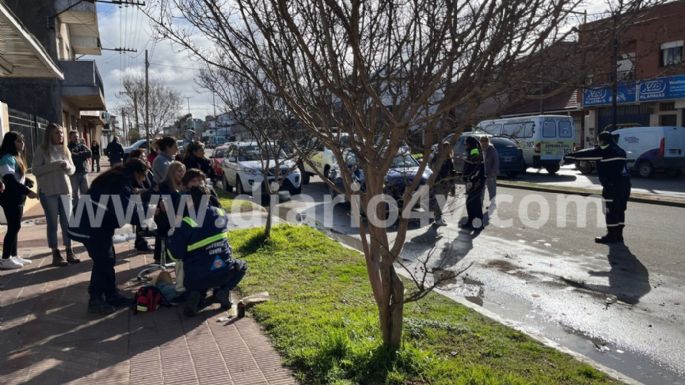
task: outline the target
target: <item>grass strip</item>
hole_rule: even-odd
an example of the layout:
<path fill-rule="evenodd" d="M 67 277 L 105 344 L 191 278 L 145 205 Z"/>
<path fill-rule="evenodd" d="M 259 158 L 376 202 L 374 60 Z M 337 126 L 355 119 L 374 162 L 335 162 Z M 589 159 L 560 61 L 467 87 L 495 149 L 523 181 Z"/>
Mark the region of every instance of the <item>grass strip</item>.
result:
<path fill-rule="evenodd" d="M 608 384 L 618 383 L 601 372 L 566 355 L 543 345 L 519 332 L 495 322 L 434 292 L 417 303 L 408 304 L 405 308 L 403 348 L 392 355 L 383 349 L 379 336 L 377 313 L 368 281 L 363 257 L 359 252 L 345 248 L 316 230 L 302 226 L 280 225 L 273 228 L 271 240 L 265 243 L 261 229 L 243 229 L 230 232 L 229 239 L 238 257 L 248 261 L 249 271 L 239 288 L 246 295 L 265 290 L 271 294 L 272 301 L 254 307 L 252 314 L 265 329 L 288 366 L 294 369 L 297 377 L 304 384 Z"/>

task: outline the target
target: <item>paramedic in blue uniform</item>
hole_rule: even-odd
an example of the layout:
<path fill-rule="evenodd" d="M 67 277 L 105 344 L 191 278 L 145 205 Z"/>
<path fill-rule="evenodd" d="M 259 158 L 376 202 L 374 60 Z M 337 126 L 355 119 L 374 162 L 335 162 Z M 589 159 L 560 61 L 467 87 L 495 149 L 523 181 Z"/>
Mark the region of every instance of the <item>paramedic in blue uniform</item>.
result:
<path fill-rule="evenodd" d="M 246 262 L 232 258 L 232 250 L 228 241 L 227 232 L 228 218 L 223 209 L 209 205 L 210 191 L 204 186 L 194 186 L 188 193 L 190 200 L 182 201 L 181 204 L 193 205 L 193 211 L 186 206 L 186 214 L 181 221 L 180 226 L 175 228 L 167 243 L 167 255 L 175 260 L 183 260 L 184 279 L 183 283 L 187 293 L 184 314 L 188 316 L 194 316 L 206 303 L 205 298 L 207 290 L 214 289 L 214 297 L 225 310 L 231 306 L 229 292 L 241 281 L 247 269 Z M 192 212 L 196 212 L 195 218 L 187 214 Z"/>
<path fill-rule="evenodd" d="M 626 162 L 626 152 L 615 143 L 610 132 L 605 131 L 599 134 L 598 139 L 599 145 L 594 148 L 583 150 L 568 154 L 564 159 L 569 160 L 575 160 L 596 161 L 599 179 L 602 186 L 602 195 L 604 199 L 605 213 L 607 228 L 607 235 L 595 238 L 595 242 L 606 244 L 623 242 L 623 230 L 625 226 L 625 212 L 631 189 L 630 175 Z"/>
<path fill-rule="evenodd" d="M 115 276 L 115 257 L 113 241 L 115 230 L 127 223 L 120 222 L 115 210 L 119 203 L 112 203 L 119 198 L 124 214 L 133 198 L 140 198 L 135 187 L 143 183 L 149 169 L 146 163 L 139 159 L 130 159 L 123 165 L 116 166 L 101 174 L 93 180 L 88 193 L 93 210 L 94 218 L 98 217 L 97 213 L 104 211 L 102 223 L 91 223 L 91 219 L 84 209 L 81 216 L 76 210 L 78 225 L 69 228 L 69 234 L 71 238 L 84 244 L 89 256 L 93 261 L 90 283 L 88 290 L 90 295 L 87 312 L 97 314 L 106 314 L 114 312 L 118 307 L 128 306 L 132 303 L 132 299 L 122 296 L 117 290 Z M 139 225 L 138 209 L 134 209 L 129 221 L 132 225 Z M 80 199 L 88 199 L 85 195 Z"/>

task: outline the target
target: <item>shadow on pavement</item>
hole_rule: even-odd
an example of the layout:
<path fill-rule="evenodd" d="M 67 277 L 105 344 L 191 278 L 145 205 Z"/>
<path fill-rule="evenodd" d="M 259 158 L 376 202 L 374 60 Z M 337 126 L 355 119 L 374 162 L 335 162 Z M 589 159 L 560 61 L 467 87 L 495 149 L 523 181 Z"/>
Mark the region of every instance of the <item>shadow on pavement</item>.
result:
<path fill-rule="evenodd" d="M 612 244 L 609 249 L 608 260 L 611 266 L 610 272 L 590 272 L 590 276 L 607 276 L 609 281 L 609 286 L 587 285 L 589 289 L 615 295 L 620 301 L 630 304 L 637 304 L 643 296 L 647 294 L 651 289 L 648 270 L 630 250 L 627 246 L 620 244 Z"/>

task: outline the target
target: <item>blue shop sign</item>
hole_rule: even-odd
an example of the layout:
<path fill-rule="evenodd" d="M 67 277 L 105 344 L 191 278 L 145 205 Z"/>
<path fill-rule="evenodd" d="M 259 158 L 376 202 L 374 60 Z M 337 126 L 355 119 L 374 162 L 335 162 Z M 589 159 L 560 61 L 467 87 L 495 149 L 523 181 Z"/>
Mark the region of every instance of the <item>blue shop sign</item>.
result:
<path fill-rule="evenodd" d="M 611 87 L 595 87 L 583 89 L 583 106 L 607 105 L 612 103 L 612 91 Z M 617 104 L 635 103 L 637 99 L 636 87 L 635 84 L 618 84 L 617 89 Z"/>
<path fill-rule="evenodd" d="M 639 92 L 639 101 L 646 101 L 676 99 L 685 98 L 685 75 L 679 75 L 675 76 L 667 77 L 644 81 L 640 81 Z"/>

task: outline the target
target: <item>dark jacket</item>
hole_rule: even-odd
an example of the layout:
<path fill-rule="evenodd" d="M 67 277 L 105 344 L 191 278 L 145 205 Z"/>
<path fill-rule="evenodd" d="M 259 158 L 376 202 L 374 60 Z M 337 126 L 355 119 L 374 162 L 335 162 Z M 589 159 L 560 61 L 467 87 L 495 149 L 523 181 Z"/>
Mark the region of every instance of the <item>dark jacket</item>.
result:
<path fill-rule="evenodd" d="M 86 174 L 88 171 L 88 159 L 90 159 L 92 155 L 91 150 L 83 144 L 69 142 L 68 147 L 71 153 L 72 162 L 74 163 L 75 167 L 75 174 Z"/>
<path fill-rule="evenodd" d="M 193 155 L 189 155 L 187 159 L 183 162 L 187 169 L 195 168 L 201 170 L 209 178 L 215 179 L 215 177 L 213 168 L 211 167 L 211 163 L 209 159 L 196 157 Z"/>
<path fill-rule="evenodd" d="M 10 154 L 6 154 L 0 158 L 0 175 L 2 175 L 2 180 L 5 185 L 5 189 L 4 192 L 0 193 L 0 205 L 5 206 L 20 206 L 24 205 L 26 198 L 30 191 L 28 186 L 32 186 L 33 182 L 29 179 L 26 179 L 24 183 L 20 182 L 21 177 L 15 158 Z"/>
<path fill-rule="evenodd" d="M 135 182 L 133 176 L 127 175 L 118 183 L 110 183 L 104 184 L 100 183 L 92 185 L 88 192 L 89 201 L 85 205 L 90 205 L 95 215 L 94 219 L 98 218 L 98 212 L 104 211 L 101 223 L 92 223 L 85 206 L 81 215 L 76 215 L 79 220 L 77 224 L 72 225 L 71 220 L 68 232 L 72 239 L 84 243 L 90 241 L 100 242 L 105 241 L 112 242 L 112 238 L 116 229 L 123 226 L 127 223 L 135 225 L 140 225 L 141 220 L 138 216 L 138 210 L 130 210 L 132 214 L 129 219 L 125 217 L 130 202 L 134 194 L 133 191 Z M 116 214 L 120 201 L 120 214 L 125 214 L 119 219 Z M 119 201 L 115 203 L 117 196 Z M 78 206 L 75 213 L 78 214 Z M 81 199 L 86 198 L 82 195 Z"/>
<path fill-rule="evenodd" d="M 435 181 L 435 185 L 443 186 L 454 185 L 456 181 L 456 172 L 453 161 L 449 156 L 443 162 L 437 172 L 437 175 Z M 433 160 L 434 162 L 437 161 L 437 156 Z"/>
<path fill-rule="evenodd" d="M 485 179 L 485 174 L 482 155 L 478 148 L 473 148 L 468 153 L 463 165 L 462 178 L 467 184 L 467 188 L 466 192 L 469 193 L 479 190 L 483 186 L 483 182 Z"/>
<path fill-rule="evenodd" d="M 245 264 L 232 258 L 232 250 L 228 241 L 227 230 L 228 218 L 224 210 L 213 207 L 208 207 L 203 216 L 201 224 L 188 216 L 184 217 L 180 227 L 175 229 L 173 235 L 167 240 L 167 251 L 169 256 L 174 259 L 181 259 L 183 263 L 184 275 L 184 286 L 189 290 L 204 290 L 222 285 L 226 280 L 226 275 L 230 274 L 232 270 L 240 268 Z"/>
<path fill-rule="evenodd" d="M 99 145 L 97 144 L 93 146 L 91 146 L 91 150 L 93 159 L 100 159 L 101 154 L 101 150 Z"/>
<path fill-rule="evenodd" d="M 122 145 L 117 142 L 110 142 L 105 150 L 105 154 L 109 157 L 110 163 L 117 163 L 122 161 L 124 155 L 124 151 Z"/>
<path fill-rule="evenodd" d="M 586 149 L 571 153 L 566 156 L 564 160 L 577 160 L 596 161 L 599 180 L 603 186 L 611 185 L 620 182 L 630 181 L 630 175 L 626 161 L 626 152 L 615 143 L 611 143 L 604 149 L 599 146 L 590 149 Z"/>

